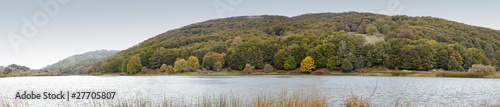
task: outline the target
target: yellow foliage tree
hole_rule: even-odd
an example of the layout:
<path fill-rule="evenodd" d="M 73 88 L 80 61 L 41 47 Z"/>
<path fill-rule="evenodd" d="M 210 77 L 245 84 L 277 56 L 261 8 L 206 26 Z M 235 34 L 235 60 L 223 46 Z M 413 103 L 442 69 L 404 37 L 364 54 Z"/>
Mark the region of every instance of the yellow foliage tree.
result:
<path fill-rule="evenodd" d="M 313 70 L 311 69 L 315 69 L 316 68 L 315 63 L 315 62 L 312 57 L 308 56 L 299 64 L 301 65 L 300 70 L 303 72 L 310 72 Z"/>
<path fill-rule="evenodd" d="M 186 66 L 188 66 L 187 63 L 187 61 L 183 59 L 180 59 L 176 61 L 174 65 L 174 71 L 177 72 L 181 72 L 185 70 Z"/>
<path fill-rule="evenodd" d="M 192 68 L 195 69 L 199 67 L 200 65 L 198 58 L 194 56 L 190 56 L 187 61 L 188 65 Z"/>

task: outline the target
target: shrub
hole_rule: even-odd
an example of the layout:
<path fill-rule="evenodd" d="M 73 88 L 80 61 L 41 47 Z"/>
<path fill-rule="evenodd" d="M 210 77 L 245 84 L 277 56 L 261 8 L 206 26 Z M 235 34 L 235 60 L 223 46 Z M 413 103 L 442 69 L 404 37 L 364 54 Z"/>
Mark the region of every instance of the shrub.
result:
<path fill-rule="evenodd" d="M 264 71 L 267 73 L 271 72 L 273 70 L 273 66 L 269 64 L 266 64 L 264 67 Z"/>
<path fill-rule="evenodd" d="M 255 71 L 255 67 L 253 66 L 250 65 L 252 64 L 246 64 L 244 70 L 244 72 L 251 74 L 249 73 L 253 72 L 254 69 Z"/>
<path fill-rule="evenodd" d="M 142 67 L 141 72 L 142 73 L 146 73 L 147 72 L 147 68 L 146 67 Z"/>
<path fill-rule="evenodd" d="M 215 63 L 214 64 L 213 70 L 216 71 L 220 71 L 221 70 L 223 66 L 222 67 L 222 62 L 218 61 Z"/>
<path fill-rule="evenodd" d="M 478 72 L 489 73 L 493 73 L 495 72 L 495 68 L 493 66 L 489 65 L 486 66 L 481 64 L 474 64 L 469 70 L 469 72 Z"/>
<path fill-rule="evenodd" d="M 170 65 L 169 64 L 166 68 L 165 72 L 170 73 L 175 73 L 173 67 Z"/>
<path fill-rule="evenodd" d="M 166 64 L 162 64 L 160 68 L 160 72 L 165 72 L 167 68 L 167 65 Z"/>

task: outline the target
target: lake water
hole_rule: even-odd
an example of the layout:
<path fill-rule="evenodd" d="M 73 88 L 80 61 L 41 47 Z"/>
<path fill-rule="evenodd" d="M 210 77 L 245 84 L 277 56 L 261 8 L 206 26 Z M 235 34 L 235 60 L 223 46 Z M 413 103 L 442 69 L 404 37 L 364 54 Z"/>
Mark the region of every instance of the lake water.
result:
<path fill-rule="evenodd" d="M 259 75 L 257 76 L 61 76 L 39 77 L 18 77 L 0 78 L 0 96 L 6 99 L 13 99 L 17 92 L 32 91 L 36 93 L 47 92 L 59 93 L 60 91 L 67 92 L 89 91 L 93 92 L 108 91 L 113 91 L 117 93 L 115 98 L 134 98 L 138 96 L 146 96 L 157 98 L 164 96 L 182 96 L 182 98 L 193 98 L 211 94 L 230 93 L 234 95 L 249 96 L 264 92 L 280 92 L 284 90 L 315 90 L 327 97 L 330 103 L 340 107 L 343 99 L 352 93 L 365 97 L 371 96 L 376 86 L 377 87 L 373 96 L 373 102 L 378 105 L 385 106 L 393 105 L 396 99 L 400 98 L 400 101 L 407 101 L 418 106 L 478 106 L 484 104 L 496 105 L 500 104 L 500 79 L 464 78 L 442 78 L 420 77 L 381 77 L 359 76 L 327 76 L 305 75 Z M 35 106 L 51 106 L 64 103 L 68 103 L 66 100 L 42 100 L 28 100 L 29 104 Z M 90 100 L 75 100 L 71 99 L 69 103 L 86 103 Z"/>

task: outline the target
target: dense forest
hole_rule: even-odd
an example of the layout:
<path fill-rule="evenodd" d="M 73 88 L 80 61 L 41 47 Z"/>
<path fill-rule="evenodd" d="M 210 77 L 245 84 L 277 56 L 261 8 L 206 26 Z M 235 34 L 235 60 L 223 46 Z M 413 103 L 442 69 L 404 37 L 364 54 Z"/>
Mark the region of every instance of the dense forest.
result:
<path fill-rule="evenodd" d="M 105 58 L 118 52 L 120 51 L 112 50 L 97 50 L 95 51 L 87 52 L 85 53 L 71 56 L 46 67 L 43 68 L 43 70 L 56 71 L 57 71 L 63 74 L 85 74 L 92 64 L 98 61 L 102 61 Z"/>
<path fill-rule="evenodd" d="M 299 68 L 304 72 L 310 72 L 318 68 L 327 68 L 333 71 L 338 70 L 345 72 L 355 72 L 367 68 L 383 68 L 401 70 L 421 70 L 426 71 L 433 70 L 466 71 L 474 65 L 479 66 L 483 65 L 498 68 L 500 56 L 500 41 L 500 31 L 432 17 L 412 17 L 401 15 L 391 16 L 369 13 L 346 12 L 342 13 L 326 13 L 308 14 L 292 17 L 264 15 L 260 16 L 245 16 L 216 19 L 189 25 L 160 34 L 98 62 L 94 63 L 88 71 L 90 73 L 108 73 L 123 72 L 132 74 L 149 69 L 158 69 L 171 72 L 187 72 L 202 69 L 217 71 L 224 66 L 230 69 L 248 71 L 254 69 L 272 68 L 284 70 L 291 70 Z M 367 37 L 375 35 L 384 39 L 370 42 Z"/>

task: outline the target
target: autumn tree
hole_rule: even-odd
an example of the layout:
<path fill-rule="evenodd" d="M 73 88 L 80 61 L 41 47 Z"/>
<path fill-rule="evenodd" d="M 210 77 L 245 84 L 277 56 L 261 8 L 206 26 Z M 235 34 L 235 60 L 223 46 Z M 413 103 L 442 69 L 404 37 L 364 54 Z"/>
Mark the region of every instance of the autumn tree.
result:
<path fill-rule="evenodd" d="M 312 57 L 308 56 L 299 64 L 301 65 L 300 69 L 302 72 L 309 73 L 313 70 L 311 69 L 315 69 L 316 67 L 315 62 Z"/>
<path fill-rule="evenodd" d="M 175 63 L 174 67 L 174 71 L 177 72 L 185 72 L 187 71 L 189 66 L 187 62 L 188 61 L 186 61 L 183 59 L 178 59 Z"/>
<path fill-rule="evenodd" d="M 190 56 L 187 61 L 189 66 L 190 66 L 190 67 L 195 69 L 199 67 L 200 65 L 198 58 L 199 57 L 191 56 Z"/>

